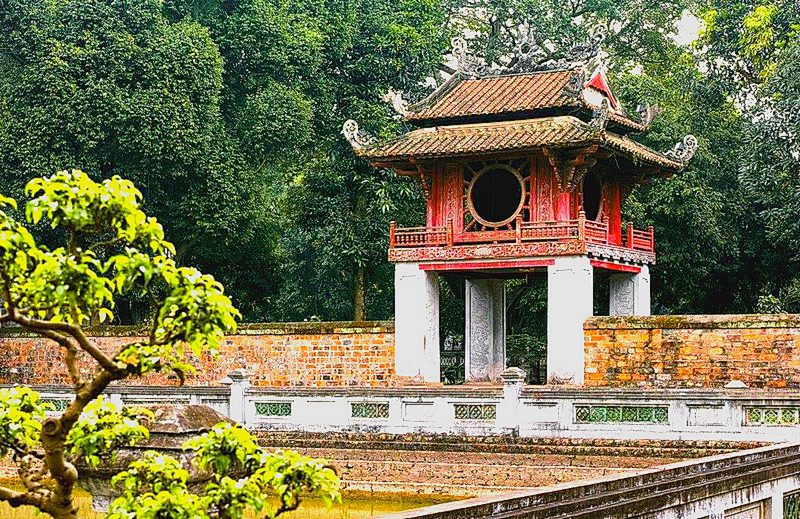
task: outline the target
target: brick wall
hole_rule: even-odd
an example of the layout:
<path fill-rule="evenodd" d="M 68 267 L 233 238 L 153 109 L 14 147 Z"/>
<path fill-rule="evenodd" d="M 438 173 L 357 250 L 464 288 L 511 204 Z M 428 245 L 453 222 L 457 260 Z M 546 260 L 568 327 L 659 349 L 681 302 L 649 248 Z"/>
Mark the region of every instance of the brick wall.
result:
<path fill-rule="evenodd" d="M 251 381 L 254 385 L 273 387 L 308 386 L 391 386 L 394 380 L 394 332 L 392 323 L 368 322 L 364 323 L 286 323 L 241 325 L 237 334 L 226 337 L 221 346 L 221 354 L 218 359 L 202 358 L 196 361 L 198 372 L 187 377 L 186 384 L 197 386 L 217 385 L 232 369 L 246 368 L 254 372 Z M 14 328 L 0 328 L 0 384 L 21 384 L 28 385 L 67 384 L 68 378 L 59 347 L 54 343 Z M 136 341 L 142 334 L 142 329 L 130 327 L 108 327 L 89 331 L 92 341 L 108 352 L 116 351 L 121 345 Z M 150 374 L 143 383 L 165 385 L 178 383 L 174 375 Z M 91 365 L 83 358 L 82 369 L 87 372 Z M 141 384 L 142 379 L 131 381 Z"/>
<path fill-rule="evenodd" d="M 751 387 L 800 388 L 800 315 L 720 315 L 708 316 L 596 317 L 585 322 L 585 384 L 592 386 L 620 386 L 627 385 L 673 387 L 720 387 L 732 380 L 739 380 Z"/>

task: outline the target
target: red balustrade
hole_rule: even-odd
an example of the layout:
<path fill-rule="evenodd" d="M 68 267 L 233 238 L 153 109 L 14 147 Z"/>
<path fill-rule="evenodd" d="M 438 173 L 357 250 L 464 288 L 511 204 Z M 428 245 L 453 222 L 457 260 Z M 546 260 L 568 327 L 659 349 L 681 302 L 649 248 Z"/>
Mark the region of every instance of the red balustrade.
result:
<path fill-rule="evenodd" d="M 525 222 L 518 218 L 513 229 L 457 232 L 453 227 L 452 221 L 448 219 L 448 225 L 437 227 L 397 227 L 394 221 L 390 225 L 390 248 L 453 246 L 463 244 L 539 242 L 556 241 L 583 241 L 594 244 L 610 245 L 609 222 L 605 218 L 601 221 L 586 220 L 582 212 L 577 220 Z M 635 230 L 632 224 L 628 223 L 623 239 L 623 247 L 646 252 L 654 252 L 654 234 L 652 226 L 645 230 Z"/>

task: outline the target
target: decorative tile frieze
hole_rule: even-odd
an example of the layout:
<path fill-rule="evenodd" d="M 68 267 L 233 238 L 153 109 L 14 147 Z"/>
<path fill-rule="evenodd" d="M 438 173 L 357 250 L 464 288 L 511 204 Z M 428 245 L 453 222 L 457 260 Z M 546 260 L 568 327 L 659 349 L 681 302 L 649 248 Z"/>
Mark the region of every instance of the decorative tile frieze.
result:
<path fill-rule="evenodd" d="M 454 404 L 455 420 L 496 420 L 496 405 L 492 404 Z"/>
<path fill-rule="evenodd" d="M 744 412 L 745 418 L 745 425 L 756 426 L 795 426 L 800 425 L 800 407 L 784 407 L 762 406 L 746 407 Z"/>
<path fill-rule="evenodd" d="M 667 406 L 640 406 L 618 405 L 575 405 L 575 423 L 640 423 L 663 424 L 668 423 L 669 419 L 669 412 Z"/>
<path fill-rule="evenodd" d="M 388 402 L 353 402 L 351 405 L 351 418 L 376 419 L 385 419 L 389 418 L 389 406 Z"/>
<path fill-rule="evenodd" d="M 50 408 L 47 412 L 50 413 L 59 413 L 63 412 L 68 408 L 71 403 L 71 399 L 59 398 L 53 398 L 45 397 L 40 400 L 42 403 L 49 404 Z"/>
<path fill-rule="evenodd" d="M 255 402 L 256 415 L 261 416 L 281 417 L 290 416 L 292 412 L 292 406 L 291 402 Z"/>

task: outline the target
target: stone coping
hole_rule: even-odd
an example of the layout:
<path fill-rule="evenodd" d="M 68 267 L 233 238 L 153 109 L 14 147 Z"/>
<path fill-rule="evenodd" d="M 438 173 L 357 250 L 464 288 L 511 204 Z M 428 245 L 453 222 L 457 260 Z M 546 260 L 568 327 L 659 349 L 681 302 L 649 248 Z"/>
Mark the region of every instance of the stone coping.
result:
<path fill-rule="evenodd" d="M 662 504 L 669 494 L 685 494 L 676 502 L 685 503 L 695 499 L 723 493 L 732 489 L 737 479 L 746 479 L 750 485 L 800 473 L 800 443 L 793 442 L 712 456 L 588 480 L 582 480 L 489 497 L 482 497 L 430 506 L 395 514 L 383 515 L 383 519 L 463 519 L 496 516 L 509 517 L 550 517 L 555 508 L 570 508 L 574 515 L 593 517 L 591 507 L 600 507 L 605 510 L 604 516 L 617 517 L 606 508 L 624 506 L 638 505 L 655 498 Z M 637 502 L 624 502 L 622 497 L 630 493 Z"/>
<path fill-rule="evenodd" d="M 342 386 L 334 387 L 294 387 L 278 388 L 253 386 L 248 389 L 248 395 L 255 396 L 263 395 L 278 396 L 295 396 L 299 397 L 310 396 L 355 397 L 407 397 L 411 398 L 420 397 L 432 398 L 436 397 L 449 398 L 481 398 L 498 399 L 503 397 L 503 390 L 501 386 L 409 386 L 375 387 Z"/>
<path fill-rule="evenodd" d="M 520 397 L 541 400 L 558 398 L 624 400 L 647 400 L 660 399 L 700 401 L 705 405 L 714 400 L 781 400 L 796 402 L 800 400 L 800 393 L 792 389 L 757 389 L 665 388 L 549 386 L 523 386 Z M 256 396 L 306 397 L 310 396 L 359 397 L 487 398 L 495 399 L 504 397 L 502 385 L 459 386 L 409 386 L 375 387 L 342 386 L 328 387 L 274 387 L 250 386 L 247 390 L 248 395 Z M 193 386 L 133 385 L 115 383 L 105 392 L 126 394 L 159 395 L 230 395 L 230 387 L 226 385 Z M 42 393 L 59 393 L 73 390 L 70 386 L 56 385 L 29 386 Z M 12 384 L 0 384 L 0 387 L 12 387 Z"/>
<path fill-rule="evenodd" d="M 600 398 L 612 400 L 616 399 L 625 400 L 671 399 L 684 400 L 702 400 L 705 404 L 709 400 L 743 400 L 782 399 L 795 401 L 800 400 L 800 394 L 796 389 L 773 388 L 732 389 L 718 388 L 660 388 L 627 386 L 625 387 L 588 386 L 524 386 L 521 392 L 521 398 L 545 399 L 550 398 Z"/>
<path fill-rule="evenodd" d="M 237 332 L 228 336 L 255 335 L 306 335 L 329 334 L 367 334 L 394 333 L 394 321 L 366 321 L 362 322 L 334 321 L 331 322 L 289 322 L 267 323 L 242 323 L 238 325 Z M 147 335 L 150 331 L 146 326 L 132 325 L 114 325 L 86 328 L 85 333 L 91 337 L 139 337 Z M 39 337 L 39 335 L 20 327 L 4 326 L 0 328 L 0 338 L 25 337 Z"/>
<path fill-rule="evenodd" d="M 230 387 L 221 385 L 217 386 L 158 386 L 130 385 L 119 383 L 112 383 L 105 392 L 105 394 L 143 395 L 150 396 L 193 395 L 209 395 L 230 397 Z M 59 385 L 39 385 L 27 386 L 41 393 L 71 394 L 74 390 L 71 386 Z M 0 388 L 5 388 L 14 387 L 14 384 L 0 384 Z"/>
<path fill-rule="evenodd" d="M 543 400 L 556 398 L 626 400 L 696 400 L 706 405 L 713 404 L 715 399 L 721 401 L 735 400 L 783 400 L 794 402 L 800 401 L 800 393 L 792 389 L 756 389 L 662 388 L 551 386 L 523 386 L 520 397 L 525 398 Z M 499 385 L 491 385 L 467 386 L 403 386 L 381 387 L 350 386 L 306 387 L 280 387 L 250 386 L 247 390 L 248 395 L 256 396 L 305 397 L 312 396 L 389 398 L 394 397 L 423 398 L 482 398 L 497 399 L 503 397 L 503 388 Z M 107 393 L 117 393 L 151 395 L 230 395 L 230 387 L 226 385 L 193 386 L 133 385 L 115 383 L 108 387 Z M 52 385 L 31 386 L 41 393 L 60 393 L 73 390 L 70 386 Z M 0 387 L 12 387 L 14 384 L 0 384 Z"/>
<path fill-rule="evenodd" d="M 657 316 L 591 317 L 584 322 L 584 330 L 605 329 L 642 329 L 646 330 L 659 329 L 739 329 L 762 328 L 800 328 L 800 314 L 733 314 L 729 315 L 665 315 Z"/>

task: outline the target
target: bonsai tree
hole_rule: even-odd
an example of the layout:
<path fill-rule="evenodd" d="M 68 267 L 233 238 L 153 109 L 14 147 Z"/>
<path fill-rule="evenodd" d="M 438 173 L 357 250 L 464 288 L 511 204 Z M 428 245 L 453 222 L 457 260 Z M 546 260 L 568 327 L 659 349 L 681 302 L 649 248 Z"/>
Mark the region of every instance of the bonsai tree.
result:
<path fill-rule="evenodd" d="M 190 360 L 204 354 L 216 355 L 223 334 L 235 330 L 238 313 L 218 282 L 195 269 L 176 265 L 173 245 L 166 240 L 161 225 L 140 210 L 141 194 L 131 182 L 115 176 L 98 184 L 82 171 L 72 170 L 29 181 L 25 192 L 30 199 L 22 210 L 14 200 L 0 195 L 0 323 L 14 323 L 43 337 L 63 354 L 63 365 L 74 391 L 74 399 L 60 415 L 55 415 L 33 390 L 24 386 L 0 390 L 0 456 L 10 456 L 18 467 L 19 489 L 0 487 L 0 499 L 15 507 L 27 505 L 58 519 L 79 517 L 73 494 L 78 475 L 76 459 L 95 465 L 121 447 L 148 438 L 142 410 L 116 407 L 101 396 L 111 382 L 161 371 L 175 372 L 181 380 L 194 369 Z M 290 452 L 268 453 L 259 448 L 253 436 L 239 426 L 220 424 L 211 431 L 186 443 L 185 448 L 195 451 L 195 461 L 214 476 L 199 495 L 187 489 L 188 473 L 177 460 L 151 451 L 112 480 L 122 494 L 110 505 L 109 518 L 240 518 L 248 510 L 271 518 L 298 506 L 302 492 L 314 493 L 329 501 L 338 499 L 338 478 L 321 462 Z M 146 299 L 151 307 L 147 337 L 111 351 L 97 346 L 85 332 L 86 325 L 113 320 L 115 304 L 122 297 Z M 63 241 L 63 246 L 49 249 L 37 241 L 30 229 L 46 225 Z"/>

